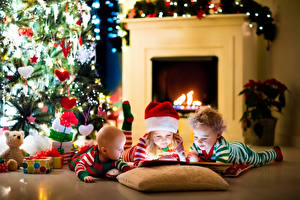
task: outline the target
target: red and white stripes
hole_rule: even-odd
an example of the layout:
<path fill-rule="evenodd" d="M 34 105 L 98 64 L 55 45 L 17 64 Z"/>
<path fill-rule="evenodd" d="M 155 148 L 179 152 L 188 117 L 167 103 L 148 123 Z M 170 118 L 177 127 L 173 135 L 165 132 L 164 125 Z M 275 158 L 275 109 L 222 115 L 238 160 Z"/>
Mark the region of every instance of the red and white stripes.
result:
<path fill-rule="evenodd" d="M 81 171 L 85 171 L 87 169 L 86 166 L 92 166 L 92 165 L 94 161 L 94 155 L 92 155 L 92 152 L 94 153 L 95 151 L 91 151 L 86 154 L 85 155 L 77 164 L 75 168 L 75 172 L 77 176 L 78 176 L 78 175 Z"/>

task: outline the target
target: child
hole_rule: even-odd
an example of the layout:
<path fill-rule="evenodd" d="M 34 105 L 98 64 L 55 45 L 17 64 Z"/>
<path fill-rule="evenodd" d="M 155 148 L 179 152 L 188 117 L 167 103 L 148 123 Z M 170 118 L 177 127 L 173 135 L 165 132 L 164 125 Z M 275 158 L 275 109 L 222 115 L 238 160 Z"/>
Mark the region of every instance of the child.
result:
<path fill-rule="evenodd" d="M 226 127 L 223 120 L 221 116 L 217 111 L 213 109 L 208 106 L 204 106 L 199 109 L 194 116 L 190 117 L 189 121 L 194 131 L 194 143 L 192 144 L 190 153 L 188 155 L 188 159 L 190 162 L 207 161 L 222 162 L 226 163 L 241 164 L 250 164 L 254 167 L 262 166 L 274 160 L 277 161 L 282 161 L 283 157 L 282 153 L 279 147 L 275 146 L 273 150 L 264 151 L 259 153 L 255 152 L 246 145 L 242 143 L 238 142 L 234 142 L 230 143 L 226 141 L 222 134 Z"/>
<path fill-rule="evenodd" d="M 71 170 L 74 170 L 79 179 L 87 183 L 95 182 L 97 177 L 105 177 L 106 173 L 110 170 L 116 168 L 123 172 L 127 171 L 131 169 L 127 164 L 120 159 L 121 155 L 123 151 L 126 139 L 124 135 L 121 130 L 112 126 L 106 125 L 101 128 L 96 137 L 97 145 L 94 146 L 85 153 L 81 152 L 77 153 L 73 158 L 69 166 Z"/>
<path fill-rule="evenodd" d="M 186 161 L 185 157 L 183 144 L 182 139 L 177 132 L 179 120 L 179 116 L 175 109 L 172 106 L 170 102 L 166 102 L 160 103 L 152 102 L 145 108 L 146 134 L 140 138 L 138 143 L 135 148 L 134 159 L 134 163 L 137 167 L 140 161 L 147 160 L 171 160 Z"/>

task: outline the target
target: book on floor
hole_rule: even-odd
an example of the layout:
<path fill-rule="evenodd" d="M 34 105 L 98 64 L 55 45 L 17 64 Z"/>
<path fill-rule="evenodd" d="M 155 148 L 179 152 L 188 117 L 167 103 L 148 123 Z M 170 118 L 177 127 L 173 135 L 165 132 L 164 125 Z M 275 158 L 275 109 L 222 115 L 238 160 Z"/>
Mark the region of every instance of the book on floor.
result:
<path fill-rule="evenodd" d="M 139 167 L 149 167 L 153 166 L 170 165 L 190 165 L 206 167 L 211 169 L 216 172 L 221 173 L 223 173 L 233 164 L 229 163 L 225 163 L 207 162 L 185 162 L 170 160 L 144 160 L 139 163 Z"/>

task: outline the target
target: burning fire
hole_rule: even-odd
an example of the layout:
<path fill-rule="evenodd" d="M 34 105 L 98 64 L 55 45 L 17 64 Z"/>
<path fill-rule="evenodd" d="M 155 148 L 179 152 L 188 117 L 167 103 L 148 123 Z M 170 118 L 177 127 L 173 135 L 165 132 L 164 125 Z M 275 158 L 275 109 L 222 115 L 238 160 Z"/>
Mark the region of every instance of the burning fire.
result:
<path fill-rule="evenodd" d="M 202 104 L 202 102 L 197 100 L 195 101 L 193 101 L 193 97 L 194 91 L 192 90 L 186 94 L 187 95 L 183 94 L 173 102 L 175 110 L 176 109 L 195 109 L 199 108 Z M 186 104 L 185 102 L 186 100 Z"/>

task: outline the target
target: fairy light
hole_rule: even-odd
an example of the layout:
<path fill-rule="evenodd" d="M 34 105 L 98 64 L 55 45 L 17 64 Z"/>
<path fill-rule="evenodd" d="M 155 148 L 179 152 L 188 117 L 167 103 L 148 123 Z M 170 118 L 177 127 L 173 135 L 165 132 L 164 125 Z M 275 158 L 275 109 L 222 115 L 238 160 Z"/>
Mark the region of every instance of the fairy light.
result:
<path fill-rule="evenodd" d="M 38 107 L 41 108 L 45 107 L 44 106 L 44 104 L 45 103 L 42 102 L 38 103 Z"/>
<path fill-rule="evenodd" d="M 93 8 L 95 9 L 99 9 L 100 8 L 100 4 L 99 0 L 95 0 L 92 5 Z"/>
<path fill-rule="evenodd" d="M 101 6 L 99 0 L 94 0 L 92 6 L 92 23 L 95 24 L 94 33 L 95 31 L 95 38 L 97 41 L 101 40 L 100 33 L 100 26 L 101 20 L 97 14 L 97 12 L 100 8 Z"/>

